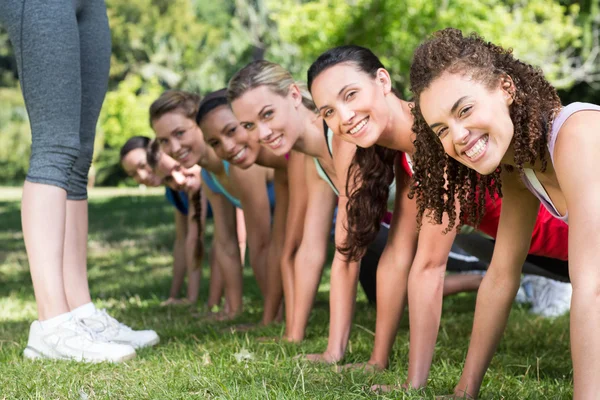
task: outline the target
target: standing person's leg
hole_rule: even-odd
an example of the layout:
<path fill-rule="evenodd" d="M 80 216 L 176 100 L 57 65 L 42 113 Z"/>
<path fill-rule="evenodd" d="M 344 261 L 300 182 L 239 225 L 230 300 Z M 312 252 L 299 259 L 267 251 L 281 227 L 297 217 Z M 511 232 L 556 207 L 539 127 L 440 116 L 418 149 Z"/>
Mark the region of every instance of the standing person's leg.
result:
<path fill-rule="evenodd" d="M 80 153 L 74 164 L 67 192 L 67 206 L 66 229 L 64 249 L 63 276 L 68 304 L 71 310 L 91 302 L 87 276 L 88 207 L 87 194 L 88 171 L 91 165 L 97 121 L 107 88 L 110 64 L 111 40 L 105 6 L 103 0 L 91 0 L 84 3 L 77 12 L 80 52 L 81 87 L 80 102 L 80 126 L 78 130 L 80 142 Z"/>
<path fill-rule="evenodd" d="M 153 331 L 135 331 L 120 323 L 103 311 L 97 310 L 91 301 L 87 276 L 88 205 L 87 196 L 88 175 L 92 160 L 96 126 L 102 104 L 107 90 L 110 65 L 111 41 L 107 15 L 104 0 L 88 0 L 81 3 L 77 11 L 77 18 L 79 35 L 81 75 L 80 122 L 79 134 L 80 142 L 80 153 L 74 165 L 67 193 L 67 211 L 64 253 L 63 276 L 67 300 L 74 316 L 81 320 L 90 328 L 112 342 L 126 344 L 138 348 L 153 345 L 159 343 L 159 336 Z"/>
<path fill-rule="evenodd" d="M 8 29 L 17 59 L 22 89 L 29 116 L 32 134 L 32 147 L 29 170 L 23 190 L 22 211 L 22 225 L 40 321 L 34 321 L 31 326 L 25 356 L 29 358 L 47 358 L 95 361 L 122 361 L 136 356 L 134 349 L 130 346 L 109 343 L 97 337 L 70 314 L 63 278 L 63 253 L 65 236 L 66 200 L 72 167 L 80 152 L 79 136 L 81 89 L 79 51 L 79 35 L 73 1 L 67 0 L 50 3 L 34 0 L 0 2 L 0 13 Z"/>
<path fill-rule="evenodd" d="M 72 166 L 79 153 L 79 102 L 72 103 L 71 99 L 81 97 L 80 86 L 79 63 L 73 64 L 65 54 L 78 53 L 78 36 L 74 9 L 58 3 L 46 7 L 37 1 L 3 1 L 0 6 L 0 14 L 9 33 L 16 57 L 22 90 L 30 121 L 32 136 L 32 145 L 29 171 L 23 188 L 22 209 L 22 226 L 38 310 L 38 317 L 41 322 L 70 312 L 64 292 L 62 272 L 66 209 L 66 192 Z M 45 11 L 39 12 L 41 6 Z"/>

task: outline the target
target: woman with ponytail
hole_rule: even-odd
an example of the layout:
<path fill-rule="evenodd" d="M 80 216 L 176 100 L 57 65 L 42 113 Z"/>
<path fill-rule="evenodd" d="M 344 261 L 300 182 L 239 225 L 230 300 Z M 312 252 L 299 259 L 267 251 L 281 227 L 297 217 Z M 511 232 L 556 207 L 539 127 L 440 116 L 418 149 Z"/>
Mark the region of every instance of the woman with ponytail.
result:
<path fill-rule="evenodd" d="M 403 100 L 393 91 L 390 75 L 378 59 L 370 50 L 357 46 L 343 46 L 326 51 L 313 64 L 308 72 L 308 84 L 320 114 L 339 139 L 359 146 L 347 176 L 348 196 L 348 238 L 339 250 L 353 258 L 363 252 L 366 244 L 376 233 L 376 225 L 385 210 L 387 186 L 396 173 L 397 191 L 389 238 L 377 272 L 377 314 L 375 344 L 369 364 L 376 368 L 386 367 L 399 322 L 408 298 L 411 342 L 409 353 L 407 386 L 418 388 L 426 384 L 435 346 L 441 315 L 446 265 L 456 231 L 446 232 L 445 227 L 424 222 L 414 200 L 407 196 L 410 190 L 411 158 L 414 151 L 412 125 L 411 103 Z M 541 214 L 529 253 L 566 260 L 566 226 L 560 222 L 549 220 Z M 478 228 L 493 237 L 498 224 L 499 204 L 489 198 L 478 207 L 488 211 Z M 452 192 L 445 195 L 452 203 L 455 196 Z M 433 178 L 443 182 L 444 175 Z M 557 244 L 556 236 L 564 240 Z M 432 191 L 431 198 L 440 194 Z M 422 171 L 415 167 L 414 174 Z M 453 223 L 456 215 L 451 215 Z"/>

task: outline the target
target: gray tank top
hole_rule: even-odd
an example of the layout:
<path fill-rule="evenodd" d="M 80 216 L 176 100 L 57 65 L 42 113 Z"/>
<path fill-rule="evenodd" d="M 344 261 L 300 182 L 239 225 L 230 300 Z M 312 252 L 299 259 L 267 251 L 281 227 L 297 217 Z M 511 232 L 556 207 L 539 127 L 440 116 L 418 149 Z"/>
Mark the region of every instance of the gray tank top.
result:
<path fill-rule="evenodd" d="M 317 158 L 315 156 L 313 159 L 316 166 L 317 172 L 320 177 L 326 182 L 327 182 L 337 196 L 339 196 L 339 192 Z M 325 135 L 326 143 L 328 147 L 329 154 L 332 156 L 333 146 L 333 131 L 325 125 Z M 389 202 L 394 200 L 396 195 L 396 182 L 394 177 L 394 180 L 390 186 L 390 191 L 388 201 Z"/>
<path fill-rule="evenodd" d="M 556 117 L 553 123 L 548 142 L 548 148 L 552 163 L 554 166 L 554 149 L 559 131 L 562 126 L 570 116 L 577 112 L 590 110 L 595 111 L 600 111 L 600 106 L 593 104 L 576 102 L 562 108 Z M 534 171 L 526 167 L 523 171 L 522 179 L 527 188 L 537 197 L 544 206 L 552 215 L 568 224 L 568 210 L 563 217 L 558 212 L 547 193 L 537 178 Z"/>

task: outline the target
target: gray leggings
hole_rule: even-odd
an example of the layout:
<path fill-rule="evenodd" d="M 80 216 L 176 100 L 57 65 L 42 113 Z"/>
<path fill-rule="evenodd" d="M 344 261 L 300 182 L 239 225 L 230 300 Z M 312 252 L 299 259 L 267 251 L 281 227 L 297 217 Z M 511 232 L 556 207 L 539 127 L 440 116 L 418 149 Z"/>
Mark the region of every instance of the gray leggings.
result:
<path fill-rule="evenodd" d="M 83 200 L 87 198 L 87 178 L 92 159 L 97 120 L 107 88 L 110 63 L 111 41 L 104 0 L 0 0 L 0 21 L 7 30 L 15 53 L 22 90 L 31 125 L 32 141 L 30 164 L 26 180 L 31 182 L 53 185 L 65 189 L 69 200 Z"/>

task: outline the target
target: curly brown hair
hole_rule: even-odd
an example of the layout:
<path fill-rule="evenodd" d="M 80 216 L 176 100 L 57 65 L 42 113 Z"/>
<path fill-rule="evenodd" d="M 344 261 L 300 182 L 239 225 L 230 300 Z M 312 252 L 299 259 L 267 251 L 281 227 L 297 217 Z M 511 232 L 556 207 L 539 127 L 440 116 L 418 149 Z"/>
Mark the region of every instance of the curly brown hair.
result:
<path fill-rule="evenodd" d="M 394 178 L 394 160 L 398 153 L 394 150 L 381 146 L 375 145 L 369 148 L 363 148 L 357 147 L 346 178 L 346 192 L 348 196 L 347 211 L 347 235 L 345 243 L 339 246 L 337 250 L 352 260 L 358 260 L 365 254 L 367 246 L 375 239 L 380 228 L 380 224 L 387 210 L 387 203 L 389 195 L 389 187 Z M 353 65 L 358 70 L 374 78 L 380 68 L 385 68 L 379 59 L 369 49 L 354 45 L 346 45 L 330 49 L 319 56 L 306 73 L 309 90 L 317 76 L 329 68 L 342 63 Z M 394 91 L 395 96 L 399 94 Z"/>
<path fill-rule="evenodd" d="M 510 77 L 514 84 L 513 101 L 509 108 L 509 114 L 514 126 L 513 149 L 517 170 L 522 171 L 523 165 L 540 160 L 544 171 L 547 164 L 547 137 L 554 114 L 562 106 L 555 88 L 545 79 L 542 71 L 513 57 L 511 49 L 505 49 L 485 40 L 475 33 L 464 37 L 460 30 L 448 28 L 437 32 L 415 50 L 410 73 L 410 82 L 415 101 L 412 111 L 414 117 L 413 130 L 416 135 L 415 145 L 416 151 L 413 157 L 414 174 L 409 197 L 417 199 L 419 225 L 424 215 L 437 224 L 441 224 L 444 212 L 449 216 L 448 231 L 463 224 L 478 226 L 485 211 L 483 199 L 486 193 L 502 195 L 500 177 L 501 167 L 491 174 L 484 176 L 454 160 L 445 153 L 441 143 L 423 118 L 420 107 L 420 94 L 430 86 L 433 81 L 445 73 L 464 74 L 492 89 L 498 86 L 503 78 Z M 457 220 L 456 204 L 457 200 L 460 207 L 459 224 Z"/>

